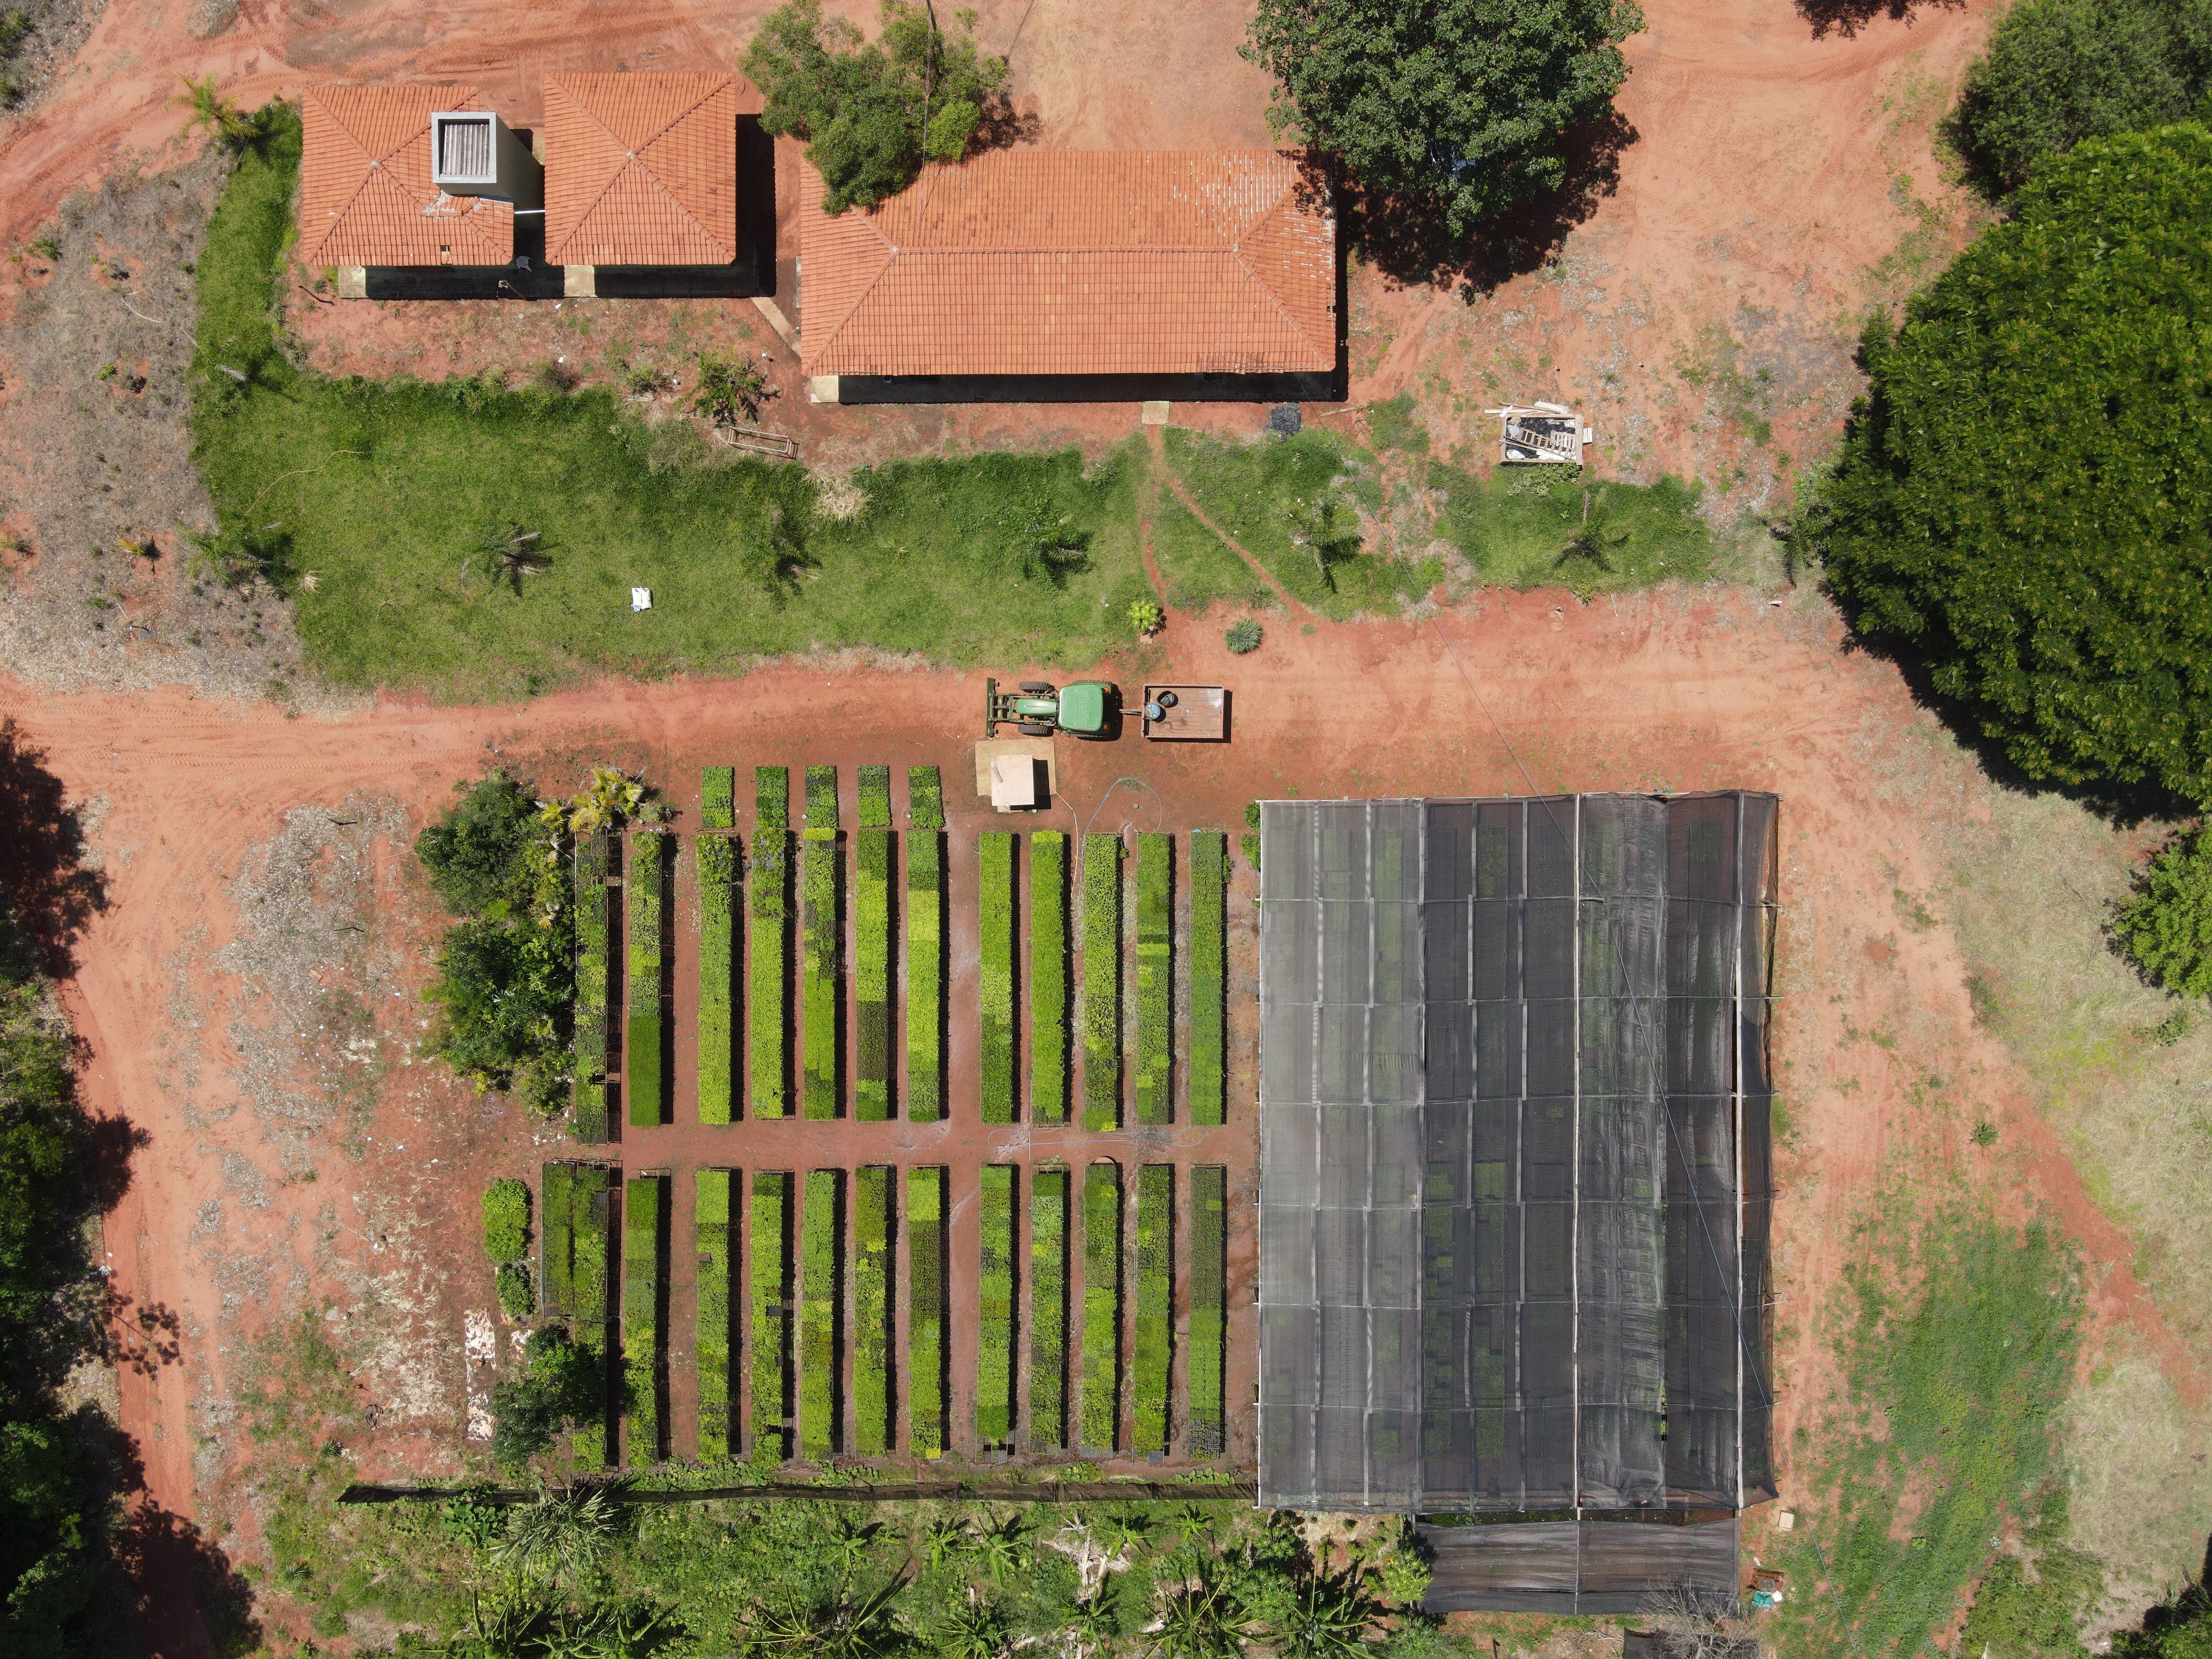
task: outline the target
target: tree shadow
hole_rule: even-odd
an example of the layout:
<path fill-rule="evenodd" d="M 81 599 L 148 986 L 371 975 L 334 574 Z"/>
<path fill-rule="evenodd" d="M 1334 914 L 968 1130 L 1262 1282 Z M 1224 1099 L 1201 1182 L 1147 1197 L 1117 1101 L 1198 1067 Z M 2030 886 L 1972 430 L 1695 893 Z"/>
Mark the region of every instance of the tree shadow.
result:
<path fill-rule="evenodd" d="M 225 1553 L 191 1522 L 143 1498 L 125 1519 L 115 1540 L 114 1562 L 122 1577 L 139 1650 L 167 1656 L 201 1655 L 226 1659 L 255 1651 L 264 1633 L 254 1614 L 252 1587 Z"/>
<path fill-rule="evenodd" d="M 37 958 L 35 966 L 52 977 L 68 977 L 76 968 L 75 947 L 91 919 L 108 908 L 105 878 L 81 865 L 85 844 L 79 812 L 68 804 L 61 781 L 45 767 L 46 753 L 27 743 L 11 718 L 0 720 L 0 867 L 13 908 L 15 925 Z"/>
<path fill-rule="evenodd" d="M 1042 132 L 1041 118 L 1037 112 L 1018 111 L 1006 93 L 992 93 L 983 102 L 981 117 L 970 141 L 969 154 L 1039 143 Z"/>
<path fill-rule="evenodd" d="M 1959 9 L 1965 0 L 1797 0 L 1798 11 L 1812 26 L 1813 38 L 1820 39 L 1833 32 L 1847 39 L 1855 37 L 1861 28 L 1877 20 L 1910 23 L 1917 8 L 1924 5 L 1931 9 Z"/>

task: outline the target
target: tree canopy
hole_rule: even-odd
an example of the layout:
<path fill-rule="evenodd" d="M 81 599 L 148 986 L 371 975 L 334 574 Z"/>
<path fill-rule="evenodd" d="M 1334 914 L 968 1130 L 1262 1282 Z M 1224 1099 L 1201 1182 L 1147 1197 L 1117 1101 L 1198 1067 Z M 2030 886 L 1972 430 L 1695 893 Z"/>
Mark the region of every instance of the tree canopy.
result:
<path fill-rule="evenodd" d="M 1917 654 L 1939 694 L 1957 701 L 2024 773 L 2071 783 L 2148 785 L 2212 801 L 2212 133 L 2193 124 L 2084 143 L 2046 165 L 2017 196 L 2014 220 L 1990 229 L 1910 305 L 1901 332 L 1870 327 L 1863 349 L 1870 388 L 1854 410 L 1836 471 L 1811 505 L 1802 532 L 1825 561 L 1828 580 L 1861 636 Z"/>
<path fill-rule="evenodd" d="M 927 161 L 960 161 L 975 141 L 988 107 L 1006 83 L 1006 60 L 981 55 L 974 39 L 975 11 L 961 11 L 951 31 L 938 29 L 925 9 L 905 0 L 883 0 L 880 37 L 871 43 L 849 20 L 824 18 L 818 0 L 792 0 L 764 18 L 743 60 L 744 70 L 763 90 L 764 130 L 807 140 L 809 160 L 825 179 L 824 210 L 834 215 L 850 206 L 871 206 L 912 185 Z"/>
<path fill-rule="evenodd" d="M 1968 69 L 1946 131 L 1978 188 L 1993 199 L 2019 188 L 2038 163 L 2089 138 L 2173 123 L 2197 114 L 2212 76 L 2212 0 L 2021 0 L 1998 20 L 1983 56 Z"/>
<path fill-rule="evenodd" d="M 1442 215 L 1454 236 L 1464 237 L 1491 215 L 1566 183 L 1565 138 L 1570 128 L 1605 111 L 1628 74 L 1620 43 L 1644 26 L 1634 0 L 1261 0 L 1243 55 L 1272 72 L 1279 85 L 1270 118 L 1279 135 L 1306 143 L 1338 162 L 1365 193 Z"/>

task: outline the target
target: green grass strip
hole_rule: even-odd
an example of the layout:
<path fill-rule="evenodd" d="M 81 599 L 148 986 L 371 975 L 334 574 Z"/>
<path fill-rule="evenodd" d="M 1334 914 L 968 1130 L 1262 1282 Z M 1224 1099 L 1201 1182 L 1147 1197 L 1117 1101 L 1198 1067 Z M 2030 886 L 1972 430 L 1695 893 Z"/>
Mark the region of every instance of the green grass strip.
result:
<path fill-rule="evenodd" d="M 1083 1328 L 1082 1449 L 1090 1453 L 1109 1453 L 1118 1449 L 1122 1255 L 1122 1200 L 1119 1165 L 1102 1160 L 1087 1168 L 1084 1192 L 1085 1306 Z"/>
<path fill-rule="evenodd" d="M 843 1229 L 844 1170 L 818 1170 L 808 1173 L 802 1215 L 802 1297 L 799 1334 L 800 1438 L 802 1456 L 821 1462 L 841 1449 Z"/>
<path fill-rule="evenodd" d="M 573 1043 L 575 1059 L 572 1091 L 572 1132 L 586 1144 L 607 1139 L 607 1066 L 610 1022 L 609 976 L 610 891 L 605 884 L 609 857 L 608 838 L 602 833 L 580 838 L 575 848 L 576 931 L 576 990 Z"/>
<path fill-rule="evenodd" d="M 837 788 L 837 769 L 833 766 L 809 766 L 805 771 L 805 828 L 811 830 L 836 830 L 840 828 Z"/>
<path fill-rule="evenodd" d="M 1150 1127 L 1174 1121 L 1171 1053 L 1174 1036 L 1174 836 L 1169 833 L 1146 832 L 1139 834 L 1137 860 L 1136 1098 L 1138 1122 Z"/>
<path fill-rule="evenodd" d="M 1066 1445 L 1066 1364 L 1070 1171 L 1066 1166 L 1046 1166 L 1033 1171 L 1030 1259 L 1031 1300 L 1030 1379 L 1030 1450 L 1042 1452 L 1062 1450 Z"/>
<path fill-rule="evenodd" d="M 756 768 L 756 825 L 762 830 L 787 830 L 791 828 L 789 815 L 789 779 L 787 767 L 763 765 Z"/>
<path fill-rule="evenodd" d="M 664 968 L 661 940 L 670 836 L 658 832 L 635 836 L 630 842 L 626 883 L 628 920 L 627 1000 L 629 1012 L 623 1084 L 629 1123 L 654 1126 L 664 1121 L 663 1016 Z"/>
<path fill-rule="evenodd" d="M 1015 1423 L 1016 1258 L 1016 1209 L 1018 1185 L 1015 1169 L 1009 1165 L 987 1165 L 981 1171 L 979 1291 L 979 1366 L 975 1419 L 977 1437 L 987 1449 L 1011 1444 Z"/>
<path fill-rule="evenodd" d="M 909 1169 L 908 1175 L 908 1284 L 911 1298 L 908 1330 L 909 1449 L 914 1455 L 933 1459 L 945 1453 L 948 1419 L 946 1170 L 939 1166 Z"/>
<path fill-rule="evenodd" d="M 1189 1045 L 1187 1063 L 1187 1087 L 1191 1122 L 1200 1127 L 1219 1126 L 1225 1121 L 1225 948 L 1228 866 L 1227 836 L 1220 831 L 1195 831 L 1191 835 L 1191 911 L 1188 969 L 1190 1000 Z"/>
<path fill-rule="evenodd" d="M 728 830 L 735 827 L 734 800 L 734 771 L 731 767 L 702 767 L 701 797 L 701 828 L 709 830 Z"/>
<path fill-rule="evenodd" d="M 773 1463 L 788 1457 L 792 1450 L 789 1430 L 793 1318 L 791 1231 L 793 1178 L 789 1171 L 767 1171 L 753 1176 L 750 1221 L 747 1230 L 751 1312 L 751 1413 L 756 1459 Z"/>
<path fill-rule="evenodd" d="M 573 1223 L 570 1193 L 574 1170 L 570 1164 L 549 1162 L 542 1165 L 539 1206 L 540 1283 L 543 1311 L 549 1316 L 566 1316 L 573 1310 Z"/>
<path fill-rule="evenodd" d="M 886 765 L 863 765 L 858 769 L 859 825 L 865 829 L 890 829 L 892 825 L 890 769 Z"/>
<path fill-rule="evenodd" d="M 789 1115 L 791 980 L 790 975 L 790 892 L 793 837 L 788 830 L 763 828 L 756 834 L 747 882 L 747 1110 L 755 1118 L 781 1118 Z"/>
<path fill-rule="evenodd" d="M 733 1103 L 736 884 L 741 849 L 734 835 L 701 836 L 695 840 L 700 908 L 700 977 L 697 1018 L 697 1112 L 702 1124 L 726 1124 L 732 1121 Z"/>
<path fill-rule="evenodd" d="M 842 1048 L 841 859 L 836 829 L 811 827 L 802 832 L 801 986 L 803 1006 L 803 1115 L 808 1120 L 826 1121 L 839 1116 Z"/>
<path fill-rule="evenodd" d="M 854 1451 L 863 1455 L 885 1453 L 892 1449 L 896 1427 L 892 1352 L 895 1315 L 896 1170 L 884 1165 L 861 1167 L 855 1175 L 854 1229 L 854 1295 L 855 1329 L 854 1346 Z"/>
<path fill-rule="evenodd" d="M 1173 1301 L 1174 1165 L 1146 1164 L 1139 1173 L 1132 1376 L 1133 1449 L 1139 1453 L 1164 1453 L 1168 1448 L 1170 1431 L 1170 1389 L 1173 1350 Z"/>
<path fill-rule="evenodd" d="M 1006 832 L 985 832 L 978 837 L 981 1015 L 979 1064 L 981 1121 L 989 1124 L 1008 1124 L 1016 1121 L 1015 989 L 1015 836 Z"/>
<path fill-rule="evenodd" d="M 650 1173 L 630 1177 L 626 1184 L 623 1213 L 622 1322 L 626 1410 L 626 1463 L 634 1467 L 663 1462 L 665 1427 L 665 1328 L 662 1316 L 668 1176 Z"/>
<path fill-rule="evenodd" d="M 731 1232 L 734 1176 L 730 1170 L 702 1168 L 695 1175 L 694 1239 L 696 1264 L 696 1331 L 694 1347 L 697 1404 L 697 1454 L 701 1462 L 712 1464 L 728 1462 L 732 1452 L 732 1405 L 737 1395 L 732 1364 L 734 1336 L 732 1294 L 735 1284 Z"/>
<path fill-rule="evenodd" d="M 1063 1124 L 1067 1121 L 1071 1049 L 1069 1027 L 1068 836 L 1062 831 L 1039 831 L 1030 836 L 1028 988 L 1030 1018 L 1031 1120 L 1039 1124 Z"/>
<path fill-rule="evenodd" d="M 1117 836 L 1085 836 L 1083 871 L 1081 1024 L 1084 1048 L 1084 1127 L 1094 1133 L 1121 1127 L 1121 904 L 1122 844 Z"/>
<path fill-rule="evenodd" d="M 944 835 L 938 831 L 918 830 L 906 836 L 906 972 L 904 1008 L 907 1054 L 907 1110 L 912 1121 L 935 1121 L 944 1117 L 944 1036 L 945 916 Z"/>
<path fill-rule="evenodd" d="M 577 1165 L 569 1188 L 573 1251 L 573 1339 L 576 1346 L 596 1359 L 599 1413 L 576 1424 L 572 1438 L 573 1455 L 580 1469 L 601 1469 L 612 1465 L 611 1391 L 608 1372 L 611 1354 L 609 1285 L 614 1242 L 609 1219 L 611 1173 L 604 1165 Z"/>
<path fill-rule="evenodd" d="M 860 1121 L 887 1121 L 894 1115 L 891 1098 L 892 1062 L 890 982 L 893 942 L 891 881 L 895 860 L 893 833 L 886 829 L 862 829 L 856 836 L 854 902 L 855 1054 L 854 1113 Z"/>
<path fill-rule="evenodd" d="M 1193 1456 L 1219 1456 L 1225 1451 L 1226 1170 L 1223 1166 L 1199 1166 L 1191 1170 L 1191 1311 L 1187 1377 L 1188 1449 Z"/>
<path fill-rule="evenodd" d="M 942 830 L 945 827 L 939 769 L 933 765 L 909 767 L 908 771 L 909 803 L 908 819 L 912 827 L 920 830 Z"/>

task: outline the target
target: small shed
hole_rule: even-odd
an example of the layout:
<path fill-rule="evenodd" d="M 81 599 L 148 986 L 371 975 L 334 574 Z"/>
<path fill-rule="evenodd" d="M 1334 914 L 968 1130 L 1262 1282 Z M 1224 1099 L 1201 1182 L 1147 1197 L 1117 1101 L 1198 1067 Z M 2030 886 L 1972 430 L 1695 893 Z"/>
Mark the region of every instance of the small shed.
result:
<path fill-rule="evenodd" d="M 1595 428 L 1583 424 L 1582 417 L 1565 405 L 1540 401 L 1528 406 L 1511 405 L 1485 410 L 1501 418 L 1502 461 L 1510 464 L 1583 464 L 1585 448 L 1595 442 Z"/>

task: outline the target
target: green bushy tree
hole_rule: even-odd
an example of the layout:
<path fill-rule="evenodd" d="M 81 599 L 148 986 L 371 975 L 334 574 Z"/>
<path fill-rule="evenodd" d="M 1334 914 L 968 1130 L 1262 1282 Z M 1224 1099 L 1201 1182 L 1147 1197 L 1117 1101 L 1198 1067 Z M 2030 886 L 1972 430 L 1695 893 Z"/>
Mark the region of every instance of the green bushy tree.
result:
<path fill-rule="evenodd" d="M 2212 424 L 2195 417 L 2196 391 L 2212 379 L 2212 135 L 2194 124 L 2085 143 L 2047 165 L 2017 197 L 2014 220 L 1990 229 L 1910 305 L 1901 332 L 1871 326 L 1862 347 L 1870 387 L 1854 410 L 1836 469 L 1800 527 L 1859 635 L 1918 656 L 1937 692 L 1959 702 L 2024 773 L 2067 782 L 2156 786 L 2198 800 L 2212 799 Z"/>
<path fill-rule="evenodd" d="M 826 180 L 825 211 L 874 204 L 906 189 L 927 161 L 958 161 L 975 143 L 988 106 L 1000 95 L 1007 76 L 1006 59 L 982 55 L 973 36 L 975 12 L 959 11 L 951 31 L 938 28 L 924 8 L 904 0 L 883 0 L 879 37 L 871 43 L 848 20 L 824 18 L 818 0 L 792 0 L 763 19 L 742 64 L 764 94 L 763 128 L 807 140 L 809 159 Z"/>
<path fill-rule="evenodd" d="M 2182 995 L 2212 997 L 2212 839 L 2202 827 L 2177 836 L 2149 860 L 2136 878 L 2133 896 L 2116 909 L 2113 933 L 2127 956 L 2154 984 Z"/>
<path fill-rule="evenodd" d="M 1978 188 L 1994 200 L 2020 187 L 2040 161 L 2089 138 L 2172 123 L 2197 113 L 2212 77 L 2212 0 L 2022 0 L 1998 19 L 1984 56 L 1969 67 L 1944 131 Z"/>
<path fill-rule="evenodd" d="M 538 808 L 532 796 L 518 781 L 500 771 L 468 787 L 459 803 L 443 817 L 425 828 L 417 837 L 416 851 L 434 891 L 449 909 L 462 916 L 482 915 L 502 897 L 512 897 L 520 857 L 534 833 Z"/>
<path fill-rule="evenodd" d="M 605 1396 L 605 1358 L 576 1346 L 565 1329 L 551 1325 L 532 1334 L 526 1343 L 524 1365 L 504 1373 L 494 1389 L 490 1402 L 493 1426 L 492 1450 L 496 1462 L 507 1466 L 520 1465 L 551 1445 L 558 1432 L 601 1410 Z"/>
<path fill-rule="evenodd" d="M 1644 26 L 1634 0 L 1261 0 L 1243 54 L 1275 76 L 1279 88 L 1269 118 L 1279 135 L 1307 143 L 1336 161 L 1364 191 L 1439 214 L 1457 238 L 1501 210 L 1566 182 L 1563 134 L 1607 110 L 1628 73 L 1619 44 Z"/>

